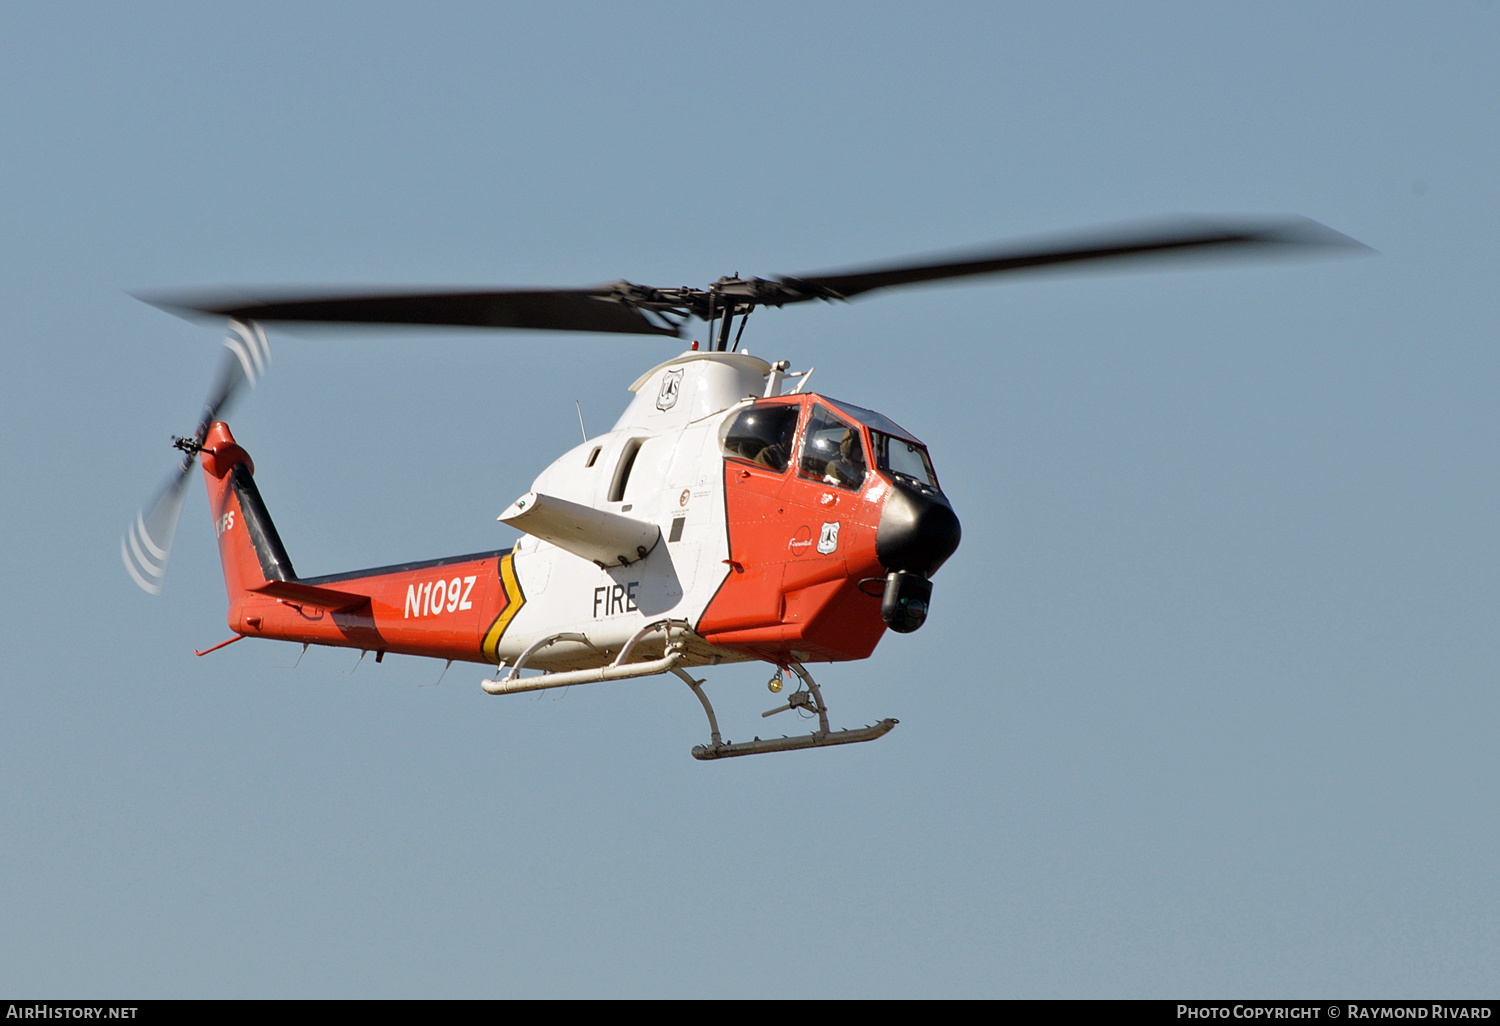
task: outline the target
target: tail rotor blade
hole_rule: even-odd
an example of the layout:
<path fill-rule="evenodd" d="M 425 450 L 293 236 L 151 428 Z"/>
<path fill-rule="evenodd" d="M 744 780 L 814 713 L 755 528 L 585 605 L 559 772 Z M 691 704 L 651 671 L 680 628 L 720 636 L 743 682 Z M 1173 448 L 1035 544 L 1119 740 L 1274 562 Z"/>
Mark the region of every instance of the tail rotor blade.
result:
<path fill-rule="evenodd" d="M 122 538 L 121 553 L 125 568 L 137 585 L 150 594 L 160 593 L 190 474 L 211 424 L 222 416 L 246 385 L 255 386 L 271 363 L 270 346 L 263 330 L 257 323 L 232 320 L 223 344 L 225 348 L 212 388 L 202 410 L 193 438 L 176 440 L 175 445 L 185 453 L 180 467 L 167 481 L 153 504 L 139 513 Z"/>
<path fill-rule="evenodd" d="M 245 384 L 254 387 L 271 362 L 269 343 L 261 326 L 254 322 L 246 323 L 232 319 L 229 332 L 223 340 L 225 350 L 215 382 L 203 409 L 199 427 L 200 432 L 205 433 L 209 425 L 228 409 L 234 399 Z"/>
<path fill-rule="evenodd" d="M 149 510 L 141 510 L 122 538 L 121 553 L 125 568 L 137 585 L 152 595 L 161 592 L 168 560 L 183 502 L 191 464 L 194 460 L 190 459 L 189 464 L 170 478 Z"/>

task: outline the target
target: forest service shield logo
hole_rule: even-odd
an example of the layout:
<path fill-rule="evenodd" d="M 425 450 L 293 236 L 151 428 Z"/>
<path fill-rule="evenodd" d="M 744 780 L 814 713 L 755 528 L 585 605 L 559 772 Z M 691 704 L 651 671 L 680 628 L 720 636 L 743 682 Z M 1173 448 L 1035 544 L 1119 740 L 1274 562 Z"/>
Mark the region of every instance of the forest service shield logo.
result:
<path fill-rule="evenodd" d="M 670 410 L 675 404 L 678 398 L 681 382 L 684 375 L 684 369 L 669 370 L 664 373 L 656 403 L 658 410 L 665 411 Z"/>
<path fill-rule="evenodd" d="M 817 551 L 822 554 L 831 554 L 836 550 L 837 546 L 840 522 L 823 523 L 817 547 Z"/>

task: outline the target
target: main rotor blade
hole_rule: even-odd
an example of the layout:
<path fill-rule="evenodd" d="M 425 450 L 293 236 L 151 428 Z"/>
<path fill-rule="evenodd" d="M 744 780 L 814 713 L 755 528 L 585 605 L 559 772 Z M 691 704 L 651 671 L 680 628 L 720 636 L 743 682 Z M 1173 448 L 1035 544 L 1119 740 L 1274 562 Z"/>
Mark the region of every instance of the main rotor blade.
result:
<path fill-rule="evenodd" d="M 1191 254 L 1260 255 L 1333 248 L 1369 249 L 1362 244 L 1308 218 L 1231 222 L 1186 219 L 1007 246 L 993 251 L 953 255 L 940 261 L 822 272 L 779 279 L 793 293 L 785 302 L 819 298 L 846 299 L 877 289 L 963 277 L 995 275 L 1042 268 Z"/>
<path fill-rule="evenodd" d="M 633 305 L 621 300 L 615 285 L 585 289 L 549 289 L 350 294 L 334 296 L 285 295 L 254 298 L 223 293 L 148 297 L 144 301 L 176 313 L 221 315 L 245 321 L 395 324 L 533 329 L 679 336 L 676 325 L 651 319 Z"/>
<path fill-rule="evenodd" d="M 587 288 L 410 292 L 329 295 L 289 294 L 256 297 L 222 292 L 139 297 L 177 314 L 226 316 L 239 321 L 457 326 L 683 336 L 681 327 L 690 316 L 706 321 L 743 314 L 758 305 L 777 306 L 817 299 L 848 299 L 878 289 L 951 279 L 993 275 L 1046 268 L 1196 255 L 1269 255 L 1337 248 L 1366 249 L 1363 245 L 1312 220 L 1295 218 L 1272 221 L 1178 220 L 1032 242 L 914 262 L 815 273 L 777 279 L 723 277 L 706 288 L 654 288 L 623 281 Z"/>

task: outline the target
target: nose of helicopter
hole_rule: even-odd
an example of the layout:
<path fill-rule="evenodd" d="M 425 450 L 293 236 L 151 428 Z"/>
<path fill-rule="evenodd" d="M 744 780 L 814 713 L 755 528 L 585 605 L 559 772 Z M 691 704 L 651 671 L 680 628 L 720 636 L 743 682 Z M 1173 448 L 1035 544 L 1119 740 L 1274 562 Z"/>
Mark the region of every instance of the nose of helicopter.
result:
<path fill-rule="evenodd" d="M 929 578 L 957 549 L 961 538 L 961 524 L 946 498 L 934 488 L 920 486 L 896 477 L 887 496 L 876 533 L 876 555 L 888 573 L 881 611 L 882 619 L 894 631 L 908 633 L 917 629 L 925 622 L 932 587 Z"/>
<path fill-rule="evenodd" d="M 947 499 L 935 489 L 915 485 L 897 477 L 893 483 L 883 507 L 876 535 L 876 553 L 882 565 L 890 572 L 903 571 L 929 578 L 956 550 L 961 540 L 960 523 Z"/>

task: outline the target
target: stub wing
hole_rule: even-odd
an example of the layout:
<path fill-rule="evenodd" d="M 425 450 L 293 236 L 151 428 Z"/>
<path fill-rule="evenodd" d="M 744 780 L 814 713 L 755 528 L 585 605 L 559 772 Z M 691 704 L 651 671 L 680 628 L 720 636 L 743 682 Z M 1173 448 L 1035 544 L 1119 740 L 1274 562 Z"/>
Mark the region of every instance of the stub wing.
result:
<path fill-rule="evenodd" d="M 346 611 L 369 605 L 371 601 L 370 596 L 292 581 L 272 580 L 261 585 L 250 587 L 250 591 L 301 604 L 318 606 L 333 611 Z"/>
<path fill-rule="evenodd" d="M 660 541 L 661 531 L 658 525 L 531 491 L 518 499 L 496 519 L 605 568 L 629 565 L 645 558 Z"/>

